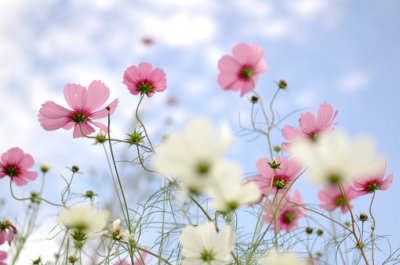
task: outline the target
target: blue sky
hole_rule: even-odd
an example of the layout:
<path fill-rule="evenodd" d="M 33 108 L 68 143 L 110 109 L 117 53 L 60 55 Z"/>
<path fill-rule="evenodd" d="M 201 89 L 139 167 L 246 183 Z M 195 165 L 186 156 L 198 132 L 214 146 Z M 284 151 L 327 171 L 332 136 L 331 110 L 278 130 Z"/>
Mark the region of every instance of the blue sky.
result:
<path fill-rule="evenodd" d="M 145 114 L 153 135 L 158 135 L 167 117 L 174 121 L 173 129 L 196 115 L 208 115 L 216 121 L 228 121 L 234 130 L 238 132 L 238 113 L 248 118 L 250 106 L 246 97 L 240 99 L 239 94 L 221 91 L 216 82 L 218 60 L 222 55 L 230 53 L 233 46 L 239 42 L 256 43 L 263 47 L 269 70 L 260 80 L 257 89 L 267 101 L 275 89 L 274 82 L 282 78 L 288 81 L 289 87 L 277 101 L 277 109 L 283 114 L 298 109 L 305 109 L 316 112 L 320 103 L 329 102 L 339 111 L 338 126 L 345 128 L 352 136 L 369 135 L 375 138 L 379 152 L 388 159 L 388 170 L 396 175 L 391 189 L 377 196 L 378 233 L 392 235 L 392 246 L 397 247 L 400 243 L 400 233 L 396 225 L 400 214 L 395 204 L 399 199 L 398 165 L 400 160 L 398 104 L 400 79 L 398 72 L 400 59 L 399 15 L 400 2 L 394 0 L 366 1 L 293 0 L 273 1 L 152 0 L 144 1 L 79 0 L 65 1 L 46 0 L 40 1 L 0 1 L 0 112 L 1 152 L 18 145 L 34 156 L 38 164 L 45 162 L 51 163 L 55 177 L 67 173 L 66 166 L 78 163 L 87 172 L 96 165 L 96 159 L 103 159 L 101 149 L 94 147 L 85 140 L 73 140 L 71 131 L 44 132 L 41 128 L 36 117 L 41 104 L 49 99 L 64 104 L 62 92 L 65 83 L 72 82 L 87 86 L 92 80 L 101 79 L 111 88 L 111 98 L 120 97 L 120 104 L 115 114 L 115 133 L 122 137 L 129 128 L 136 100 L 121 83 L 123 71 L 128 66 L 145 60 L 165 70 L 168 82 L 167 92 L 153 97 L 145 107 Z M 249 174 L 255 171 L 255 160 L 266 155 L 261 138 L 256 142 L 244 137 L 236 140 L 230 156 L 241 161 L 243 167 Z M 176 97 L 179 104 L 173 108 L 166 107 L 165 103 L 169 96 Z M 139 41 L 144 37 L 154 38 L 155 44 L 147 48 Z M 298 114 L 287 120 L 292 125 L 297 125 Z M 366 200 L 360 200 L 356 205 L 366 211 Z M 316 191 L 310 184 L 301 184 L 301 187 Z M 0 194 L 7 194 L 7 185 L 2 185 Z M 304 197 L 310 202 L 316 199 L 316 194 Z M 277 132 L 274 138 L 277 143 L 282 140 Z M 62 184 L 49 182 L 60 188 Z"/>

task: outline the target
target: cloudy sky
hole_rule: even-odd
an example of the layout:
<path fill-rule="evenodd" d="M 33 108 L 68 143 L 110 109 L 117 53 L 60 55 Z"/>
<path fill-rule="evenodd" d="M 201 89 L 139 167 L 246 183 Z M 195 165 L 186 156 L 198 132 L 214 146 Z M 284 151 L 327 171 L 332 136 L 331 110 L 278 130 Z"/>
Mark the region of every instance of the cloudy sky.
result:
<path fill-rule="evenodd" d="M 50 99 L 64 105 L 63 85 L 70 82 L 87 86 L 91 81 L 100 79 L 111 88 L 111 98 L 119 97 L 120 104 L 114 116 L 114 132 L 120 136 L 132 129 L 130 122 L 137 99 L 128 93 L 121 81 L 123 72 L 128 66 L 145 60 L 165 70 L 168 82 L 168 91 L 147 101 L 144 110 L 152 135 L 158 135 L 168 119 L 177 127 L 195 115 L 207 115 L 217 122 L 228 121 L 235 131 L 239 131 L 238 114 L 246 121 L 250 107 L 247 97 L 240 98 L 238 94 L 221 91 L 216 82 L 218 58 L 231 52 L 232 47 L 239 42 L 258 43 L 264 50 L 269 70 L 260 80 L 257 90 L 267 102 L 275 90 L 275 80 L 286 79 L 289 84 L 288 90 L 282 93 L 275 105 L 282 115 L 300 109 L 316 111 L 321 103 L 328 102 L 339 111 L 338 126 L 345 128 L 352 136 L 369 135 L 376 140 L 378 151 L 388 159 L 388 170 L 395 173 L 395 181 L 389 191 L 380 193 L 376 200 L 378 220 L 377 233 L 391 236 L 393 248 L 400 245 L 400 233 L 396 225 L 400 214 L 395 204 L 399 199 L 398 165 L 400 160 L 399 121 L 400 54 L 399 15 L 400 2 L 393 0 L 369 1 L 290 0 L 276 1 L 254 0 L 242 1 L 184 0 L 150 0 L 142 1 L 82 0 L 60 1 L 52 0 L 12 1 L 0 0 L 0 114 L 0 152 L 17 145 L 33 155 L 38 164 L 48 161 L 52 166 L 55 178 L 67 172 L 66 167 L 78 163 L 85 170 L 96 167 L 98 159 L 104 159 L 101 150 L 85 140 L 73 140 L 71 131 L 44 132 L 37 121 L 37 114 L 41 104 Z M 256 159 L 265 155 L 266 144 L 261 138 L 252 142 L 250 137 L 237 138 L 230 155 L 239 160 L 247 173 L 254 172 Z M 7 183 L 3 179 L 0 191 L 3 198 L 8 199 Z M 179 103 L 172 108 L 165 105 L 171 96 Z M 361 211 L 367 211 L 367 202 L 362 200 L 357 205 Z M 155 43 L 150 46 L 143 45 L 142 38 L 151 38 Z M 295 126 L 299 115 L 294 115 L 286 121 Z M 305 198 L 309 202 L 316 202 L 316 193 Z M 282 140 L 277 132 L 274 138 L 278 144 Z M 61 183 L 50 181 L 51 185 L 61 188 Z M 17 192 L 29 192 L 28 188 Z"/>

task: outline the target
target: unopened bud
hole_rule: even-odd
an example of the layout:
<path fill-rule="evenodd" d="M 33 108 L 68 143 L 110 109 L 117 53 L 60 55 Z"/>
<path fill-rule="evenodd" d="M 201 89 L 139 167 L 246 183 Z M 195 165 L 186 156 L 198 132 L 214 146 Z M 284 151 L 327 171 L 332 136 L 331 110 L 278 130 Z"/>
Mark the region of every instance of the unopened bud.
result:
<path fill-rule="evenodd" d="M 308 234 L 312 234 L 313 232 L 313 228 L 311 227 L 306 227 L 305 232 Z"/>
<path fill-rule="evenodd" d="M 286 89 L 287 85 L 288 85 L 286 81 L 284 80 L 280 80 L 278 83 L 279 88 L 282 89 Z"/>
<path fill-rule="evenodd" d="M 79 167 L 75 165 L 73 165 L 71 169 L 72 172 L 75 173 L 79 172 Z"/>
<path fill-rule="evenodd" d="M 46 173 L 48 172 L 50 168 L 48 164 L 44 163 L 43 163 L 40 168 L 41 172 L 45 174 Z"/>
<path fill-rule="evenodd" d="M 255 104 L 258 103 L 259 98 L 258 97 L 253 95 L 250 99 L 251 103 Z"/>
<path fill-rule="evenodd" d="M 368 217 L 368 215 L 364 213 L 361 213 L 359 217 L 359 220 L 363 222 L 367 221 Z"/>

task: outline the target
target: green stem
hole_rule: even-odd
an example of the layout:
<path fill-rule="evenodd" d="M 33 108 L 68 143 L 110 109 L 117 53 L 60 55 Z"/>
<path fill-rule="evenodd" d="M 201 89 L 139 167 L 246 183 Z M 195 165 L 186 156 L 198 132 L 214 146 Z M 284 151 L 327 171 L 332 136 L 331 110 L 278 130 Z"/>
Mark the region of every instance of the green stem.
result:
<path fill-rule="evenodd" d="M 373 194 L 369 208 L 369 213 L 372 219 L 371 234 L 371 254 L 372 264 L 374 265 L 374 252 L 375 240 L 375 236 L 374 234 L 376 226 L 376 222 L 375 218 L 373 214 L 372 208 L 375 197 L 375 192 L 374 190 Z"/>

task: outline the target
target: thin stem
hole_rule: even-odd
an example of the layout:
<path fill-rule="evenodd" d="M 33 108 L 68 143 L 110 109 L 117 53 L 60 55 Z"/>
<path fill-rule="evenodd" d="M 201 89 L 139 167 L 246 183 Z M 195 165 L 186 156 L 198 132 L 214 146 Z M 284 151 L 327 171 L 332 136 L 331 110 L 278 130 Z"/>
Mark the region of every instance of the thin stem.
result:
<path fill-rule="evenodd" d="M 32 199 L 32 197 L 19 198 L 14 194 L 12 186 L 12 181 L 10 178 L 10 192 L 13 198 L 18 201 L 27 201 L 27 200 L 31 201 Z M 43 198 L 39 196 L 38 196 L 34 198 L 37 199 L 38 199 L 51 205 L 58 207 L 63 207 L 63 205 L 55 203 L 54 203 Z"/>
<path fill-rule="evenodd" d="M 339 187 L 345 200 L 347 206 L 349 210 L 352 222 L 351 221 L 352 231 L 353 236 L 356 241 L 356 246 L 359 250 L 364 260 L 366 265 L 369 265 L 369 263 L 364 250 L 364 246 L 357 235 L 355 227 L 355 220 L 354 215 L 351 209 L 351 206 L 346 193 L 342 185 L 340 184 L 339 183 Z"/>
<path fill-rule="evenodd" d="M 172 265 L 172 263 L 171 263 L 167 260 L 159 255 L 149 250 L 138 246 L 137 248 L 141 251 L 144 252 L 148 253 L 150 255 L 155 257 L 164 262 L 166 263 L 164 264 Z"/>
<path fill-rule="evenodd" d="M 108 125 L 107 123 L 108 129 L 108 140 L 110 152 L 114 168 L 121 194 L 122 194 L 123 201 L 125 208 L 126 213 L 126 217 L 125 221 L 127 225 L 130 234 L 131 233 L 132 233 L 131 223 L 129 214 L 129 210 L 127 202 L 121 180 L 116 163 L 116 162 L 113 150 L 112 143 L 110 140 L 111 136 L 110 135 L 110 114 L 108 111 Z M 132 250 L 130 246 L 129 248 L 129 253 L 132 264 L 134 260 Z"/>
<path fill-rule="evenodd" d="M 376 222 L 375 218 L 373 214 L 372 208 L 375 197 L 375 192 L 374 190 L 373 194 L 369 208 L 369 213 L 372 219 L 371 234 L 371 254 L 372 264 L 374 265 L 374 254 L 375 236 L 374 234 L 376 226 Z"/>
<path fill-rule="evenodd" d="M 154 148 L 148 134 L 145 126 L 144 125 L 144 124 L 140 118 L 139 113 L 139 107 L 144 97 L 144 94 L 141 95 L 141 96 L 138 104 L 135 111 L 135 115 L 137 120 L 140 124 L 143 129 L 143 133 L 144 132 L 147 139 L 151 148 L 151 151 L 154 151 Z"/>

